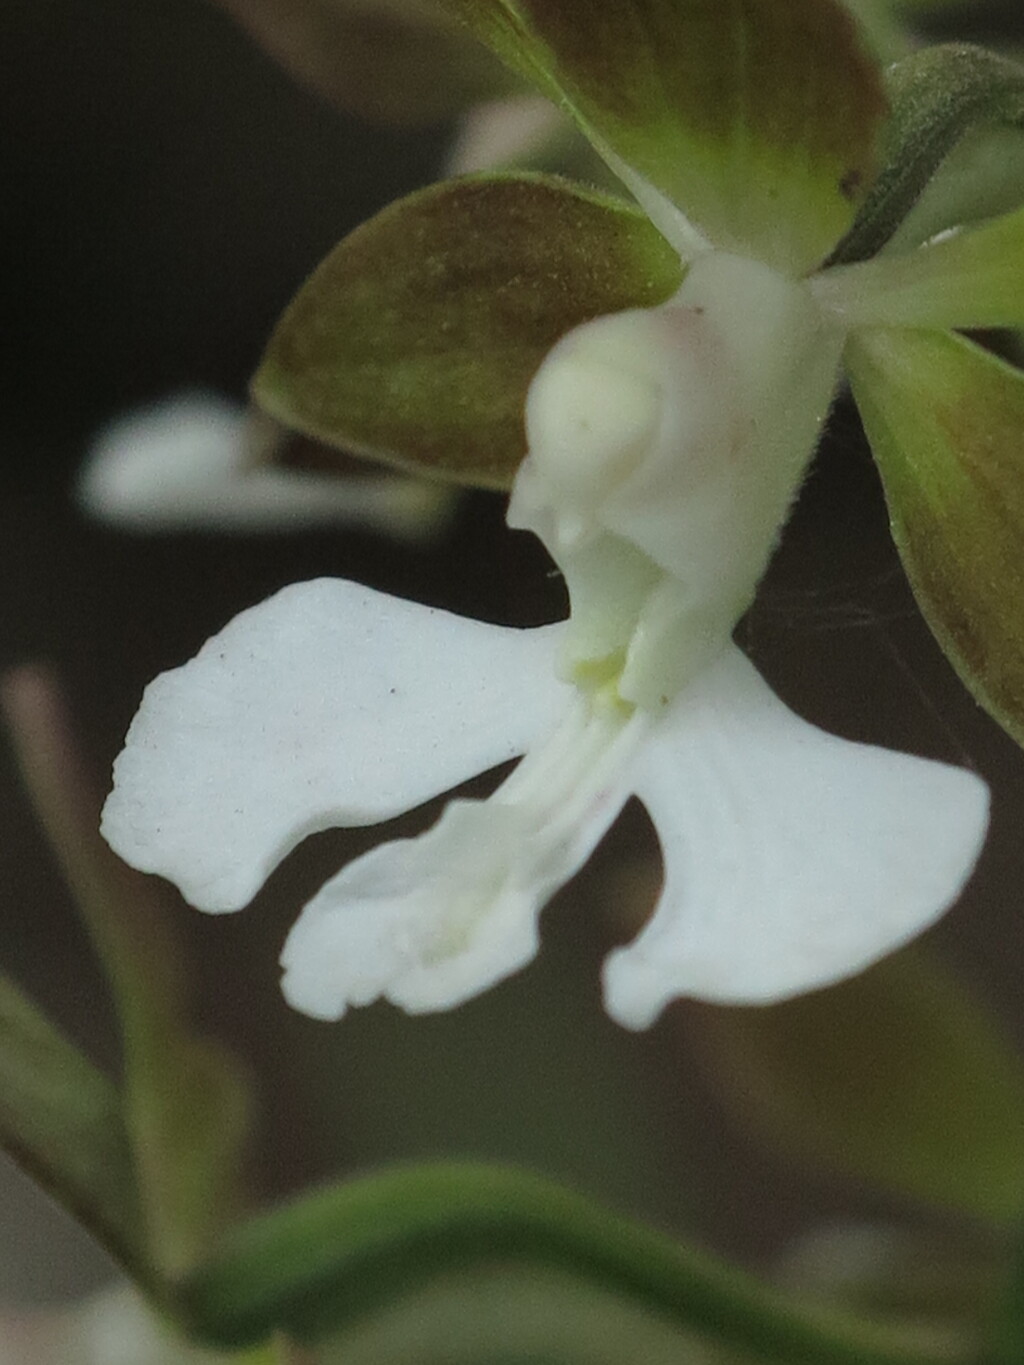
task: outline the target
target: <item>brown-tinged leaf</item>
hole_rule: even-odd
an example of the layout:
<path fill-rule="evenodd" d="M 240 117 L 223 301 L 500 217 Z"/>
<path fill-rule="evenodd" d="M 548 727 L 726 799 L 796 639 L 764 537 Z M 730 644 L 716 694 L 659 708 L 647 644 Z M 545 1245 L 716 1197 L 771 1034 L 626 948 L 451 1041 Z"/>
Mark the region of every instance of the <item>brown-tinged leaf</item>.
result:
<path fill-rule="evenodd" d="M 854 334 L 847 348 L 847 365 L 864 425 L 883 478 L 894 536 L 915 596 L 941 647 L 975 697 L 1018 742 L 1024 745 L 1024 374 L 959 335 L 922 330 L 865 329 Z"/>
<path fill-rule="evenodd" d="M 835 0 L 593 0 L 582 10 L 576 0 L 441 0 L 515 70 L 561 104 L 602 151 L 609 153 L 632 191 L 654 213 L 649 187 L 670 201 L 714 243 L 797 273 L 812 268 L 846 229 L 874 174 L 876 141 L 886 110 L 880 74 L 866 54 L 852 16 Z"/>
<path fill-rule="evenodd" d="M 506 488 L 525 453 L 523 410 L 528 383 L 551 346 L 572 327 L 601 314 L 662 303 L 680 286 L 683 270 L 678 257 L 642 214 L 621 202 L 549 177 L 525 175 L 464 178 L 431 187 L 394 204 L 341 242 L 304 285 L 277 326 L 252 387 L 257 402 L 277 420 L 338 447 L 456 482 Z"/>

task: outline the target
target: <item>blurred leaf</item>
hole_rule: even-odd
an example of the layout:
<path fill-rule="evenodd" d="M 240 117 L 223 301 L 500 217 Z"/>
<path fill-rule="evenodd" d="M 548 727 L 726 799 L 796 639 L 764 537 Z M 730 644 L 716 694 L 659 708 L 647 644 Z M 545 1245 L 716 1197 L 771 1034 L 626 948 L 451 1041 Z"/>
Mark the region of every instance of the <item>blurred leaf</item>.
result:
<path fill-rule="evenodd" d="M 141 1272 L 144 1255 L 131 1152 L 117 1088 L 75 1049 L 11 981 L 0 975 L 0 1146 L 71 1212 L 123 1264 Z"/>
<path fill-rule="evenodd" d="M 520 88 L 514 78 L 468 37 L 446 22 L 440 6 L 418 0 L 216 0 L 294 77 L 344 110 L 369 119 L 390 124 L 409 125 L 448 118 L 478 101 L 495 98 Z"/>
<path fill-rule="evenodd" d="M 348 1330 L 316 1348 L 318 1365 L 508 1365 L 512 1362 L 555 1362 L 559 1365 L 626 1365 L 633 1360 L 648 1365 L 724 1365 L 724 1357 L 684 1334 L 674 1324 L 622 1296 L 582 1282 L 570 1274 L 502 1265 L 483 1265 L 441 1277 L 428 1287 L 353 1324 Z"/>
<path fill-rule="evenodd" d="M 174 904 L 166 902 L 153 881 L 124 866 L 99 838 L 99 801 L 81 761 L 58 688 L 46 671 L 24 668 L 4 679 L 3 702 L 27 787 L 110 981 L 122 1034 L 124 1073 L 123 1112 L 150 1259 L 163 1271 L 180 1269 L 206 1249 L 212 1236 L 237 1212 L 243 1176 L 242 1151 L 246 1135 L 247 1092 L 241 1067 L 222 1047 L 196 1034 L 189 1019 L 188 983 L 173 928 Z"/>
<path fill-rule="evenodd" d="M 941 229 L 1009 210 L 1024 202 L 1024 186 L 1001 141 L 983 178 L 971 177 L 963 187 L 955 175 L 946 180 L 935 174 L 961 143 L 970 143 L 970 160 L 977 161 L 981 151 L 971 138 L 1005 129 L 1024 130 L 1024 67 L 980 48 L 963 45 L 943 45 L 923 49 L 889 69 L 885 79 L 892 112 L 885 133 L 881 169 L 850 230 L 830 257 L 832 264 L 850 263 L 874 256 L 891 239 L 936 176 L 937 200 L 930 204 L 927 225 L 922 221 L 917 241 Z"/>
<path fill-rule="evenodd" d="M 223 1241 L 212 1259 L 179 1284 L 177 1306 L 195 1334 L 215 1345 L 244 1345 L 280 1330 L 302 1342 L 318 1341 L 442 1282 L 445 1276 L 492 1264 L 568 1272 L 574 1279 L 632 1302 L 716 1346 L 751 1352 L 760 1361 L 811 1365 L 939 1365 L 934 1356 L 896 1332 L 867 1326 L 836 1313 L 810 1312 L 727 1264 L 609 1211 L 553 1183 L 521 1171 L 489 1166 L 451 1163 L 392 1170 L 324 1190 L 246 1223 Z"/>
<path fill-rule="evenodd" d="M 846 326 L 874 325 L 947 328 L 992 328 L 1024 326 L 1024 209 L 975 227 L 969 227 L 907 252 L 890 252 L 854 265 L 836 267 L 821 273 L 814 282 L 818 300 L 838 309 Z"/>
<path fill-rule="evenodd" d="M 897 954 L 847 982 L 773 1007 L 739 1010 L 690 1005 L 688 1015 L 696 1045 L 708 1061 L 712 1079 L 735 1114 L 788 1153 L 866 1179 L 901 1194 L 1000 1223 L 1021 1217 L 1024 1207 L 1024 1066 L 992 1021 L 953 979 L 916 949 Z"/>
<path fill-rule="evenodd" d="M 1024 1239 L 1018 1226 L 1017 1240 L 1002 1298 L 993 1326 L 993 1338 L 991 1354 L 986 1358 L 991 1361 L 991 1365 L 1020 1365 L 1024 1358 Z"/>
<path fill-rule="evenodd" d="M 546 176 L 468 177 L 430 187 L 393 205 L 343 240 L 306 283 L 278 323 L 252 388 L 262 408 L 284 423 L 334 445 L 433 475 L 495 488 L 508 486 L 525 452 L 524 405 L 528 384 L 549 349 L 569 329 L 600 314 L 663 302 L 678 288 L 683 274 L 678 258 L 641 213 L 620 202 Z"/>
<path fill-rule="evenodd" d="M 560 103 L 601 150 L 611 153 L 614 167 L 658 222 L 649 192 L 651 185 L 717 244 L 797 272 L 813 267 L 850 223 L 853 209 L 873 175 L 875 139 L 886 110 L 879 74 L 861 46 L 852 17 L 834 0 L 747 0 L 742 6 L 693 0 L 589 0 L 583 20 L 576 0 L 441 0 L 514 69 Z M 670 215 L 658 224 L 670 233 Z"/>
<path fill-rule="evenodd" d="M 882 475 L 894 537 L 918 603 L 944 652 L 975 697 L 1018 743 L 1024 744 L 1024 374 L 961 337 L 937 331 L 860 330 L 848 343 L 846 363 L 867 434 Z"/>

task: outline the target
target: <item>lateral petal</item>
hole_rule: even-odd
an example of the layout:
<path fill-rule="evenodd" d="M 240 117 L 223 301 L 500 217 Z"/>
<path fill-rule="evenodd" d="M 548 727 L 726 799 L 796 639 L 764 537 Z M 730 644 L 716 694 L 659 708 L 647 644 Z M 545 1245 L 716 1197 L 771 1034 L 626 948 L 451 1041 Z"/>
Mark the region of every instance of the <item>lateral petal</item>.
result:
<path fill-rule="evenodd" d="M 211 913 L 238 909 L 250 900 L 275 865 L 305 836 L 328 827 L 372 824 L 403 812 L 474 774 L 521 753 L 535 734 L 549 727 L 565 692 L 553 673 L 561 626 L 522 630 L 493 626 L 385 595 L 348 581 L 325 579 L 290 586 L 236 617 L 185 666 L 159 676 L 147 689 L 114 770 L 114 788 L 104 810 L 103 833 L 114 850 L 135 867 L 169 877 L 191 903 Z"/>
<path fill-rule="evenodd" d="M 613 1017 L 628 1027 L 647 1027 L 670 1000 L 682 996 L 732 1003 L 769 1003 L 830 983 L 863 968 L 929 926 L 959 895 L 980 851 L 987 827 L 987 788 L 975 775 L 949 766 L 830 736 L 792 714 L 739 651 L 733 646 L 682 695 L 637 760 L 635 788 L 657 826 L 665 863 L 665 886 L 654 916 L 633 944 L 612 953 L 605 967 L 606 1004 Z"/>

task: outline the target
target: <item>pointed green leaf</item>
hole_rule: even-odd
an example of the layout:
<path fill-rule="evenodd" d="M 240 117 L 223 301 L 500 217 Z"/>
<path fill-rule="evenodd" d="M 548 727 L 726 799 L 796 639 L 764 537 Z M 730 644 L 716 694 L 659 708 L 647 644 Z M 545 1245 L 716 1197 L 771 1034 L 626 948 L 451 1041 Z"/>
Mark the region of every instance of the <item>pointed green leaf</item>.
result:
<path fill-rule="evenodd" d="M 253 384 L 254 397 L 272 417 L 332 445 L 436 476 L 491 487 L 508 487 L 525 452 L 524 405 L 528 385 L 547 352 L 566 331 L 595 316 L 631 307 L 654 306 L 672 295 L 682 281 L 681 261 L 645 218 L 627 205 L 552 178 L 537 176 L 469 177 L 431 187 L 393 205 L 343 241 L 308 280 L 280 320 Z"/>
<path fill-rule="evenodd" d="M 857 264 L 832 268 L 815 277 L 813 285 L 818 301 L 835 310 L 847 326 L 886 326 L 984 329 L 1024 327 L 1024 209 L 978 226 L 963 229 L 907 252 L 891 252 Z"/>
<path fill-rule="evenodd" d="M 119 1095 L 114 1085 L 83 1056 L 10 980 L 0 975 L 0 1146 L 85 1225 L 122 1264 L 138 1269 L 144 1260 L 140 1213 L 137 1204 L 132 1158 Z"/>
<path fill-rule="evenodd" d="M 767 1008 L 739 1010 L 691 1006 L 692 1033 L 711 1062 L 710 1073 L 729 1105 L 785 1151 L 915 1198 L 1004 1224 L 1024 1215 L 1024 1063 L 985 1012 L 954 979 L 918 949 L 905 951 L 834 987 Z"/>
<path fill-rule="evenodd" d="M 866 431 L 882 475 L 895 540 L 915 596 L 941 647 L 975 697 L 1018 742 L 1024 745 L 1024 375 L 962 337 L 937 331 L 864 330 L 855 334 L 847 347 L 847 365 Z"/>
<path fill-rule="evenodd" d="M 188 979 L 173 926 L 178 903 L 166 900 L 154 882 L 123 865 L 99 837 L 100 800 L 86 772 L 57 685 L 45 669 L 23 668 L 5 678 L 1 696 L 25 783 L 109 978 L 122 1035 L 124 1076 L 122 1114 L 132 1159 L 130 1179 L 119 1173 L 117 1178 L 137 1192 L 149 1260 L 163 1271 L 180 1269 L 194 1259 L 237 1211 L 246 1128 L 247 1094 L 243 1073 L 236 1060 L 215 1043 L 196 1034 L 189 1020 Z"/>
<path fill-rule="evenodd" d="M 555 1183 L 523 1171 L 479 1164 L 437 1163 L 386 1171 L 325 1189 L 248 1222 L 223 1241 L 213 1257 L 178 1285 L 177 1308 L 196 1336 L 215 1345 L 245 1345 L 279 1330 L 301 1342 L 315 1342 L 430 1286 L 447 1273 L 496 1264 L 565 1271 L 579 1281 L 615 1293 L 716 1344 L 752 1353 L 757 1360 L 797 1365 L 936 1365 L 931 1355 L 895 1333 L 830 1314 L 810 1312 L 724 1262 L 615 1213 Z"/>
<path fill-rule="evenodd" d="M 519 87 L 508 71 L 449 24 L 435 6 L 413 0 L 273 0 L 217 0 L 293 76 L 346 111 L 381 122 L 408 125 L 451 117 L 478 101 L 495 98 Z"/>
<path fill-rule="evenodd" d="M 873 176 L 876 135 L 886 112 L 880 77 L 864 51 L 851 16 L 835 0 L 731 0 L 592 0 L 582 9 L 576 0 L 442 0 L 504 59 L 565 107 L 677 245 L 685 245 L 685 229 L 655 202 L 663 195 L 716 245 L 740 251 L 797 274 L 814 266 L 849 225 L 856 204 Z"/>
<path fill-rule="evenodd" d="M 1024 200 L 1024 67 L 990 52 L 966 45 L 944 45 L 924 49 L 893 66 L 885 78 L 892 112 L 886 128 L 881 170 L 851 229 L 832 255 L 832 263 L 849 263 L 873 257 L 908 220 L 901 236 L 915 244 L 943 229 L 1014 209 Z"/>

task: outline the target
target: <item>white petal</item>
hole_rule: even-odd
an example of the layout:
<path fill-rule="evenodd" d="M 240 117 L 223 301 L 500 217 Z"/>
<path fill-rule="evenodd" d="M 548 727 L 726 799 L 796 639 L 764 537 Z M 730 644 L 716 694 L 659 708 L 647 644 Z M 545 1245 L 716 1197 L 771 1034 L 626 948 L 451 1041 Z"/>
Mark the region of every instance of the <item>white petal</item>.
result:
<path fill-rule="evenodd" d="M 167 876 L 197 907 L 215 912 L 236 909 L 248 902 L 277 862 L 306 835 L 323 828 L 374 823 L 406 810 L 476 773 L 519 754 L 554 722 L 567 689 L 553 677 L 561 625 L 526 631 L 497 627 L 400 600 L 342 580 L 324 579 L 289 587 L 237 617 L 185 666 L 156 678 L 146 692 L 114 770 L 114 789 L 104 810 L 103 832 L 115 851 L 137 868 Z"/>
<path fill-rule="evenodd" d="M 577 697 L 551 738 L 528 755 L 488 802 L 453 801 L 438 824 L 419 838 L 384 844 L 348 866 L 309 903 L 290 934 L 282 956 L 284 993 L 293 1006 L 320 1019 L 339 1019 L 348 1007 L 386 998 L 412 1012 L 446 1009 L 462 1002 L 523 967 L 538 951 L 537 917 L 548 898 L 578 871 L 628 798 L 630 765 L 644 722 L 609 715 L 594 717 Z"/>
<path fill-rule="evenodd" d="M 454 495 L 442 485 L 407 476 L 388 473 L 350 478 L 278 468 L 257 459 L 258 432 L 244 408 L 212 394 L 186 393 L 120 417 L 98 434 L 82 469 L 78 493 L 84 508 L 100 520 L 142 532 L 191 530 L 292 531 L 313 525 L 364 525 L 400 538 L 425 539 L 437 533 L 449 519 Z"/>
<path fill-rule="evenodd" d="M 679 698 L 638 759 L 635 789 L 651 813 L 661 840 L 666 870 L 664 891 L 654 916 L 633 944 L 612 954 L 604 968 L 608 1012 L 628 1027 L 646 1027 L 670 999 L 685 996 L 732 1003 L 770 1003 L 855 973 L 930 925 L 957 898 L 974 865 L 986 833 L 988 796 L 984 783 L 964 770 L 832 737 L 792 715 L 734 646 Z"/>
<path fill-rule="evenodd" d="M 564 116 L 549 100 L 540 95 L 517 94 L 503 98 L 480 102 L 471 106 L 461 118 L 446 157 L 443 172 L 445 176 L 463 175 L 518 163 L 523 165 L 532 157 L 542 156 L 549 144 L 565 130 Z"/>
<path fill-rule="evenodd" d="M 386 843 L 358 859 L 327 883 L 306 907 L 290 934 L 282 954 L 283 992 L 292 1006 L 316 1018 L 338 1020 L 348 1008 L 385 997 L 413 1012 L 443 1009 L 460 1003 L 528 964 L 538 949 L 537 917 L 551 888 L 547 883 L 520 883 L 513 873 L 522 838 L 527 836 L 519 810 L 454 800 L 435 827 L 419 838 Z"/>

